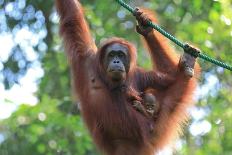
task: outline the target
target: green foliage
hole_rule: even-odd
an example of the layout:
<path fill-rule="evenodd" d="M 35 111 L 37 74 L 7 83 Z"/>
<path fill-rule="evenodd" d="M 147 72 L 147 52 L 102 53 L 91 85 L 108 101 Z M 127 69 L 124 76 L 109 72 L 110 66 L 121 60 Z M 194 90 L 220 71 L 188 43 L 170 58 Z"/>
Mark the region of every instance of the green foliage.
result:
<path fill-rule="evenodd" d="M 94 147 L 93 149 L 92 141 L 87 132 L 79 115 L 75 115 L 71 108 L 67 111 L 64 111 L 64 107 L 61 112 L 60 108 L 64 102 L 66 106 L 72 107 L 72 102 L 68 99 L 61 100 L 53 99 L 46 95 L 44 95 L 40 103 L 36 106 L 32 107 L 25 105 L 20 106 L 17 111 L 8 119 L 2 121 L 0 131 L 7 140 L 0 144 L 0 155 L 13 155 L 19 153 L 25 155 L 30 154 L 43 155 L 64 154 L 71 155 L 75 154 L 82 155 L 93 154 Z"/>

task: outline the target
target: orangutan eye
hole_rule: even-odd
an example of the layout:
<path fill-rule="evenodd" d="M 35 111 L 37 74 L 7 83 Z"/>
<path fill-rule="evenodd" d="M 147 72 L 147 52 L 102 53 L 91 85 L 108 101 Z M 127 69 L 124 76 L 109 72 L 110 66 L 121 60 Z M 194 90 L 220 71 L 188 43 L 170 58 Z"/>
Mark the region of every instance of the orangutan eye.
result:
<path fill-rule="evenodd" d="M 120 52 L 118 56 L 122 58 L 123 57 L 125 56 L 124 53 Z"/>
<path fill-rule="evenodd" d="M 114 57 L 114 56 L 113 52 L 110 52 L 108 56 L 110 57 Z"/>

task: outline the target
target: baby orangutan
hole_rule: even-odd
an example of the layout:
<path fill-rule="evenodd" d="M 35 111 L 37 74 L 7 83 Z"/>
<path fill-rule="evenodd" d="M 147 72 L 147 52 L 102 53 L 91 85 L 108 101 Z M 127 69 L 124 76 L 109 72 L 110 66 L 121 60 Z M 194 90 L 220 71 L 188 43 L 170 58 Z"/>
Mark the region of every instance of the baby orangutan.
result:
<path fill-rule="evenodd" d="M 150 89 L 140 94 L 141 99 L 139 100 L 133 100 L 132 103 L 133 107 L 139 112 L 145 116 L 149 118 L 156 118 L 156 117 L 158 114 L 160 107 L 160 106 L 154 94 L 154 90 Z"/>

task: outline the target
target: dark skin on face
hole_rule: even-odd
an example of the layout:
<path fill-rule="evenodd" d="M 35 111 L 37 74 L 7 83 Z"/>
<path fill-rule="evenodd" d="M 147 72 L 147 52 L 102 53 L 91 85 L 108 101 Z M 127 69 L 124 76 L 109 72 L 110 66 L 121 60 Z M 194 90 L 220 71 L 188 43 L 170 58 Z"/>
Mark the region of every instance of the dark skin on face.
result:
<path fill-rule="evenodd" d="M 104 68 L 108 77 L 113 81 L 111 82 L 122 82 L 126 79 L 126 75 L 129 69 L 129 62 L 130 64 L 128 48 L 122 44 L 116 43 L 107 47 L 106 50 L 103 60 L 104 64 Z"/>

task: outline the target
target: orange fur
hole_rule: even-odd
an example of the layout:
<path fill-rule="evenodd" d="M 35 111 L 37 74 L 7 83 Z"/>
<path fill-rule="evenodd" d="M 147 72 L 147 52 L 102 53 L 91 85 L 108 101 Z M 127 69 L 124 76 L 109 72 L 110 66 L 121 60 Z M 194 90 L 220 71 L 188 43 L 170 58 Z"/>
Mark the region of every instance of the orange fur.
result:
<path fill-rule="evenodd" d="M 132 44 L 120 38 L 114 38 L 104 43 L 101 48 L 97 49 L 91 38 L 88 26 L 84 18 L 84 14 L 80 2 L 75 0 L 56 0 L 57 9 L 60 16 L 61 34 L 64 40 L 66 52 L 71 64 L 72 72 L 76 93 L 81 101 L 82 113 L 85 122 L 98 148 L 108 155 L 152 155 L 161 149 L 179 135 L 182 126 L 186 121 L 187 108 L 192 105 L 191 100 L 197 82 L 196 77 L 190 78 L 185 76 L 183 72 L 178 65 L 179 58 L 171 48 L 170 48 L 161 35 L 158 34 L 154 31 L 144 38 L 149 49 L 154 65 L 154 69 L 148 72 L 136 66 L 136 50 Z M 125 84 L 122 87 L 114 88 L 110 85 L 105 73 L 101 66 L 102 60 L 101 55 L 104 54 L 104 48 L 114 43 L 119 43 L 128 46 L 131 63 Z M 137 92 L 143 92 L 148 89 L 154 89 L 156 97 L 160 105 L 160 110 L 157 119 L 152 120 L 145 117 L 135 110 L 127 99 L 129 94 L 137 96 Z M 195 70 L 199 67 L 197 64 Z"/>

